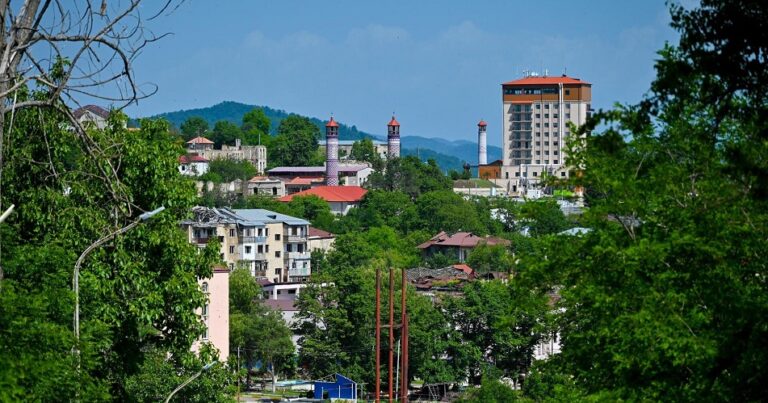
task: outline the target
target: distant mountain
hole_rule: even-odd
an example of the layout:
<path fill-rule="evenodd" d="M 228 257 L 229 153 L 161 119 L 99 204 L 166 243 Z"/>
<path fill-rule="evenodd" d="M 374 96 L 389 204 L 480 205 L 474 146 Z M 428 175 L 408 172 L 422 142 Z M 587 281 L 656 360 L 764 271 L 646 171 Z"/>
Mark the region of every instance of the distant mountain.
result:
<path fill-rule="evenodd" d="M 453 169 L 459 171 L 463 170 L 463 165 L 465 161 L 473 165 L 477 165 L 477 146 L 475 142 L 464 140 L 457 140 L 453 141 L 437 138 L 428 138 L 417 136 L 402 136 L 402 155 L 417 155 L 424 161 L 433 157 L 444 172 Z M 283 110 L 275 109 L 265 106 L 250 105 L 231 101 L 225 101 L 209 107 L 169 112 L 156 115 L 150 118 L 164 118 L 177 128 L 187 119 L 194 116 L 199 116 L 206 120 L 212 127 L 217 121 L 224 120 L 240 125 L 245 114 L 255 108 L 262 109 L 271 122 L 270 134 L 275 134 L 280 122 L 291 114 Z M 339 136 L 341 140 L 357 140 L 365 138 L 371 138 L 386 141 L 386 136 L 378 136 L 358 130 L 355 125 L 349 126 L 342 123 L 339 128 Z M 488 146 L 488 162 L 501 158 L 501 148 L 493 146 Z M 323 134 L 326 121 L 315 118 L 309 118 L 313 123 L 318 126 Z"/>
<path fill-rule="evenodd" d="M 270 134 L 275 134 L 280 122 L 291 114 L 283 110 L 275 109 L 265 106 L 250 105 L 231 101 L 225 101 L 210 107 L 193 109 L 164 113 L 156 115 L 151 118 L 164 118 L 176 127 L 179 128 L 181 124 L 189 118 L 195 116 L 201 117 L 207 121 L 212 128 L 217 121 L 224 120 L 241 126 L 243 116 L 248 112 L 256 108 L 262 109 L 271 122 Z M 349 126 L 345 124 L 340 124 L 339 131 L 339 138 L 342 140 L 357 140 L 365 138 L 373 138 L 374 136 L 360 131 L 354 126 Z M 315 118 L 310 118 L 311 121 L 321 129 L 321 133 L 324 133 L 326 121 Z"/>

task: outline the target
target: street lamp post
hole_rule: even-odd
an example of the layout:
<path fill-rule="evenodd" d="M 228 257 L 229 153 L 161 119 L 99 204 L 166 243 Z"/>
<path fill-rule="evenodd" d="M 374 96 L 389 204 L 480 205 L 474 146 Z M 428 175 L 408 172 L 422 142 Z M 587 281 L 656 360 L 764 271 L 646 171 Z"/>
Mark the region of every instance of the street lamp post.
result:
<path fill-rule="evenodd" d="M 202 369 L 182 383 L 173 390 L 163 402 L 168 403 L 173 396 L 180 390 L 187 385 L 200 376 L 201 374 L 209 369 L 216 364 L 215 360 L 214 362 L 209 363 L 202 367 Z"/>
<path fill-rule="evenodd" d="M 78 371 L 80 364 L 79 357 L 80 327 L 79 283 L 79 275 L 80 269 L 84 261 L 88 254 L 101 245 L 118 235 L 125 233 L 139 224 L 149 219 L 164 210 L 166 208 L 162 206 L 154 210 L 141 214 L 137 220 L 120 229 L 102 237 L 86 248 L 76 261 L 73 276 L 73 290 L 75 294 L 75 302 L 74 321 L 73 325 L 76 342 L 75 349 L 78 361 Z"/>

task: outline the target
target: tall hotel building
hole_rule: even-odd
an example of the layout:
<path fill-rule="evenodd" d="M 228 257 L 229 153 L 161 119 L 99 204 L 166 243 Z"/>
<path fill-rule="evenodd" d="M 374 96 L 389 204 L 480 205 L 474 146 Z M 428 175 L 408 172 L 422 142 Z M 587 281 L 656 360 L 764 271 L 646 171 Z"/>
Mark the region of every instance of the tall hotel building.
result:
<path fill-rule="evenodd" d="M 591 110 L 591 84 L 578 79 L 565 76 L 551 77 L 531 74 L 523 78 L 502 84 L 503 118 L 503 137 L 502 141 L 503 155 L 501 174 L 507 185 L 508 193 L 521 194 L 530 186 L 537 183 L 545 175 L 553 175 L 565 178 L 570 174 L 565 165 L 565 142 L 570 134 L 567 122 L 571 122 L 578 126 L 584 124 Z"/>

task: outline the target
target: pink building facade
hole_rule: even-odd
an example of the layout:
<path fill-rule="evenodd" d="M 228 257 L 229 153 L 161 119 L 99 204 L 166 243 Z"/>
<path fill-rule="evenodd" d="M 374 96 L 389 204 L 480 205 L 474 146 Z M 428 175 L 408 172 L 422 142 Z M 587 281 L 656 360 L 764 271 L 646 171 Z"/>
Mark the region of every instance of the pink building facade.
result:
<path fill-rule="evenodd" d="M 224 267 L 216 266 L 212 278 L 208 279 L 199 279 L 198 282 L 202 290 L 207 296 L 207 303 L 198 313 L 206 327 L 205 332 L 202 337 L 193 344 L 192 351 L 198 352 L 203 343 L 211 343 L 219 352 L 219 360 L 225 362 L 229 355 L 229 270 Z"/>

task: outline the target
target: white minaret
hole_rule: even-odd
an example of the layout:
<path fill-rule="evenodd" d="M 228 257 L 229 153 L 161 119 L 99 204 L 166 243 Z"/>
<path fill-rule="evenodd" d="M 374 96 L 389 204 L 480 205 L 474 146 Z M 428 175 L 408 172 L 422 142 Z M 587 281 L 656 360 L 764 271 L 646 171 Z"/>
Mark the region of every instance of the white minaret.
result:
<path fill-rule="evenodd" d="M 397 121 L 393 115 L 391 120 L 388 124 L 388 159 L 399 158 L 400 156 L 400 125 Z"/>
<path fill-rule="evenodd" d="M 478 165 L 487 165 L 487 146 L 486 127 L 487 125 L 485 121 L 481 120 L 478 124 Z"/>

